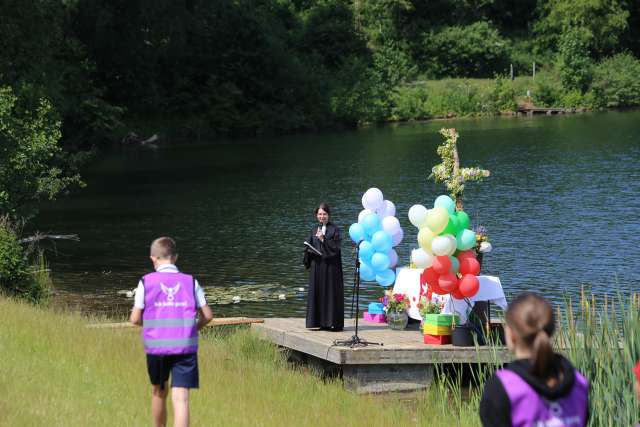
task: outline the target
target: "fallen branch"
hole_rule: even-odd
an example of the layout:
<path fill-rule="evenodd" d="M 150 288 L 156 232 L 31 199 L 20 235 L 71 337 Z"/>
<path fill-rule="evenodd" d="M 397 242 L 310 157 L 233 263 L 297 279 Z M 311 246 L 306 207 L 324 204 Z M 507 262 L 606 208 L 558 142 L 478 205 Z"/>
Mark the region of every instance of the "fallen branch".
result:
<path fill-rule="evenodd" d="M 47 234 L 36 233 L 35 235 L 21 239 L 20 239 L 19 243 L 28 243 L 35 242 L 47 239 L 56 240 L 65 240 L 80 241 L 78 234 L 61 235 L 57 235 Z"/>

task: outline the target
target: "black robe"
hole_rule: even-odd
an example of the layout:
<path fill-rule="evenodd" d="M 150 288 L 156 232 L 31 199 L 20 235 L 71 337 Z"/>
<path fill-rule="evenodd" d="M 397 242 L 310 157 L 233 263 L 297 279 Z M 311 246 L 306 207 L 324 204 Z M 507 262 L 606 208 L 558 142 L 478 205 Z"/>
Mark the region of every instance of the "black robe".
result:
<path fill-rule="evenodd" d="M 319 327 L 325 329 L 342 330 L 344 325 L 344 289 L 340 247 L 341 243 L 340 229 L 330 222 L 326 226 L 324 243 L 320 241 L 315 235 L 318 229 L 317 225 L 312 229 L 307 240 L 310 244 L 321 252 L 322 256 L 316 254 L 310 249 L 306 247 L 303 261 L 306 268 L 310 270 L 307 303 L 306 328 L 315 328 Z"/>

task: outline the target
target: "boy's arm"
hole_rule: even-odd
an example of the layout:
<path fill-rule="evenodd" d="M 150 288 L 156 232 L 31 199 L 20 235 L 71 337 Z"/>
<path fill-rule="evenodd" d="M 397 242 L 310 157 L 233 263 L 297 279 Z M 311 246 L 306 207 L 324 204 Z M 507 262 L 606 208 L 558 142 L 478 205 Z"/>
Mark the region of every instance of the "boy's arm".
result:
<path fill-rule="evenodd" d="M 131 323 L 135 325 L 141 326 L 142 324 L 142 317 L 143 309 L 142 309 L 135 307 L 132 310 L 129 321 Z"/>
<path fill-rule="evenodd" d="M 198 330 L 200 330 L 210 322 L 213 318 L 213 314 L 211 308 L 206 304 L 204 305 L 198 309 L 199 315 L 198 326 Z M 133 312 L 132 315 L 133 317 Z"/>

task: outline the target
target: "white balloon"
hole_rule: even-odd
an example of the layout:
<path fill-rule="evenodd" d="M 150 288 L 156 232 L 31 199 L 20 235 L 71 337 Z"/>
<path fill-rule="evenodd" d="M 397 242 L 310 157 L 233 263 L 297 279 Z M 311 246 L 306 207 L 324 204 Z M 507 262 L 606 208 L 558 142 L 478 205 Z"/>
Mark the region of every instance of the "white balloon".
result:
<path fill-rule="evenodd" d="M 383 193 L 377 188 L 374 187 L 369 189 L 363 194 L 362 199 L 362 204 L 364 208 L 375 212 L 384 202 Z"/>
<path fill-rule="evenodd" d="M 396 251 L 392 249 L 386 253 L 390 260 L 390 267 L 388 268 L 395 268 L 398 262 L 398 256 Z"/>
<path fill-rule="evenodd" d="M 398 245 L 402 240 L 404 235 L 402 228 L 401 228 L 395 233 L 397 234 L 392 235 L 392 247 L 394 247 Z"/>
<path fill-rule="evenodd" d="M 388 200 L 384 200 L 382 207 L 379 209 L 383 214 L 382 218 L 389 216 L 395 216 L 396 212 L 396 208 L 394 203 Z"/>
<path fill-rule="evenodd" d="M 449 240 L 449 248 L 447 252 L 447 255 L 452 255 L 455 253 L 457 246 L 457 242 L 456 237 L 450 234 L 449 234 L 442 236 L 445 237 Z"/>
<path fill-rule="evenodd" d="M 438 236 L 433 239 L 432 244 L 432 249 L 433 253 L 437 256 L 441 256 L 448 255 L 450 250 L 450 245 L 451 247 L 450 240 L 446 237 L 442 236 Z"/>
<path fill-rule="evenodd" d="M 368 209 L 365 209 L 361 211 L 358 216 L 358 222 L 361 223 L 364 217 L 371 213 L 373 213 L 372 211 Z"/>
<path fill-rule="evenodd" d="M 427 216 L 427 208 L 422 205 L 417 204 L 412 206 L 409 210 L 408 215 L 410 221 L 415 227 L 420 228 L 423 226 Z"/>
<path fill-rule="evenodd" d="M 390 236 L 392 236 L 397 233 L 397 232 L 401 227 L 399 221 L 396 217 L 392 216 L 386 216 L 382 221 L 382 229 L 387 232 Z"/>
<path fill-rule="evenodd" d="M 422 248 L 412 250 L 411 257 L 413 263 L 416 267 L 421 269 L 431 267 L 434 258 L 433 255 L 427 253 Z"/>

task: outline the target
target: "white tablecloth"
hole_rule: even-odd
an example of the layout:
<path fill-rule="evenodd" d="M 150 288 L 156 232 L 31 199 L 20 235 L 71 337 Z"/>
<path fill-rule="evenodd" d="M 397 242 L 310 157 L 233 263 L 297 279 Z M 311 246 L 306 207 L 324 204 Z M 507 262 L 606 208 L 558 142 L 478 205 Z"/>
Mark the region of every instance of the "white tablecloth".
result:
<path fill-rule="evenodd" d="M 409 298 L 411 305 L 408 311 L 409 316 L 420 321 L 421 317 L 417 305 L 419 303 L 420 291 L 420 275 L 423 269 L 400 268 L 397 272 L 396 281 L 394 287 L 394 293 L 399 293 L 406 294 Z M 469 299 L 472 305 L 477 301 L 489 301 L 495 303 L 504 310 L 507 306 L 506 298 L 499 278 L 495 276 L 478 276 L 480 284 L 480 288 L 477 294 Z M 460 317 L 461 323 L 465 323 L 470 309 L 465 300 L 458 300 L 447 295 L 440 296 L 434 294 L 431 301 L 444 304 L 443 313 L 457 313 Z"/>

